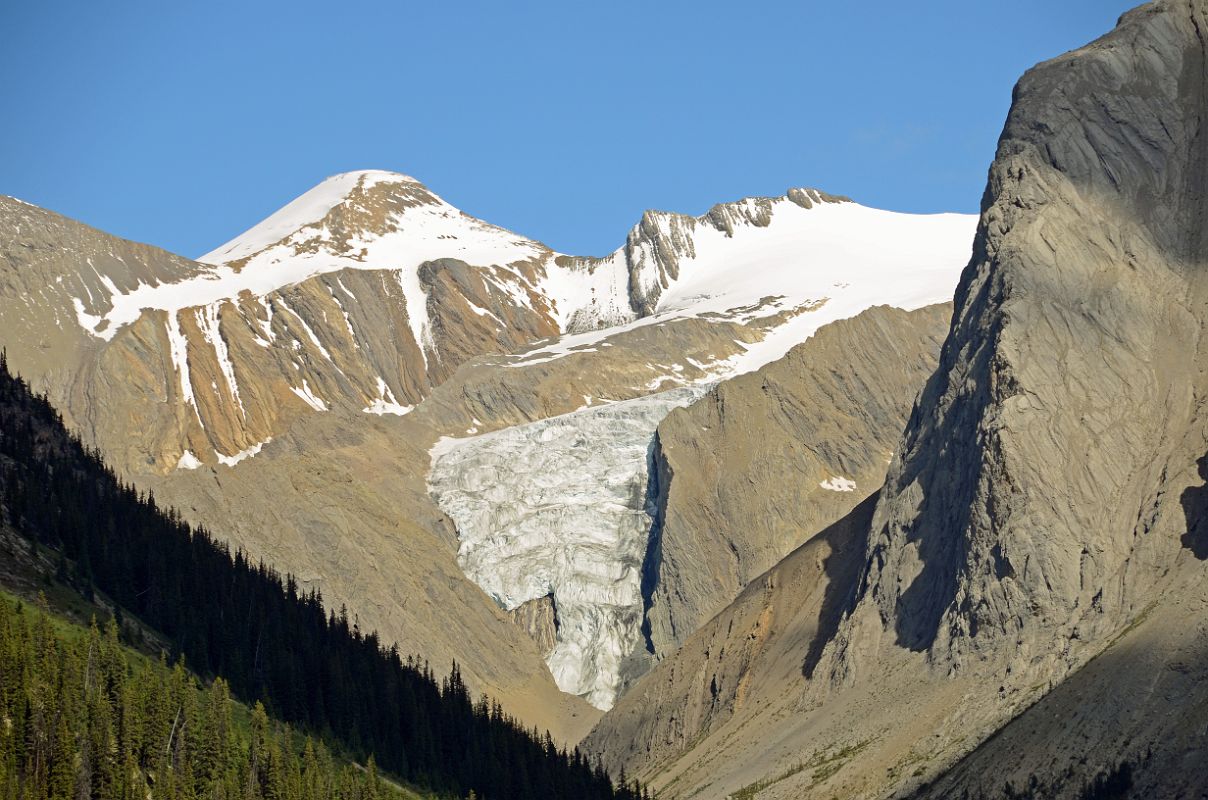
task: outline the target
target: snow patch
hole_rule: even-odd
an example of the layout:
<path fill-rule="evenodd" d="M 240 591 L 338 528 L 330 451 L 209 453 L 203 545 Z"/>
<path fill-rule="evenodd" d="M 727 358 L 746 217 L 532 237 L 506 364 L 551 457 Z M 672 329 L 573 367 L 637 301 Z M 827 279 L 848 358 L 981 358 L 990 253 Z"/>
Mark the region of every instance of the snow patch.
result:
<path fill-rule="evenodd" d="M 177 311 L 169 311 L 167 315 L 166 329 L 169 341 L 169 353 L 174 366 L 180 377 L 180 388 L 183 401 L 193 405 L 196 409 L 196 404 L 192 389 L 188 360 L 188 342 L 180 327 Z"/>
<path fill-rule="evenodd" d="M 271 436 L 263 442 L 254 445 L 231 456 L 227 456 L 215 451 L 217 458 L 219 462 L 229 467 L 233 467 L 244 459 L 252 457 L 260 453 L 264 445 L 272 441 Z"/>
<path fill-rule="evenodd" d="M 302 388 L 290 387 L 292 392 L 294 393 L 316 411 L 327 411 L 328 407 L 325 401 L 313 393 L 309 387 L 307 382 L 304 378 Z"/>
<path fill-rule="evenodd" d="M 241 415 L 246 416 L 239 392 L 235 376 L 233 364 L 230 358 L 227 344 L 220 331 L 220 308 L 222 304 L 219 302 L 206 305 L 199 310 L 196 317 L 200 329 L 204 337 L 214 350 L 219 367 L 230 392 L 240 411 Z M 216 391 L 217 387 L 212 384 Z"/>
<path fill-rule="evenodd" d="M 361 410 L 365 413 L 369 413 L 379 415 L 391 414 L 392 415 L 402 416 L 413 410 L 415 406 L 410 406 L 378 399 L 373 401 L 370 405 Z"/>
<path fill-rule="evenodd" d="M 379 415 L 390 414 L 400 416 L 404 415 L 412 411 L 414 407 L 398 403 L 390 388 L 379 375 L 377 381 L 378 398 L 372 401 L 369 406 L 361 410 L 365 413 L 370 413 Z"/>
<path fill-rule="evenodd" d="M 104 316 L 98 316 L 87 313 L 83 303 L 80 299 L 72 297 L 72 301 L 79 325 L 92 335 L 101 338 L 107 338 L 97 330 L 105 321 Z"/>
<path fill-rule="evenodd" d="M 190 450 L 185 450 L 181 456 L 177 464 L 176 469 L 194 470 L 204 465 Z"/>
<path fill-rule="evenodd" d="M 833 476 L 819 483 L 819 486 L 824 489 L 836 492 L 853 492 L 857 487 L 856 483 L 852 480 L 842 476 Z"/>
<path fill-rule="evenodd" d="M 489 310 L 479 306 L 472 301 L 466 298 L 466 302 L 472 311 L 479 316 L 484 317 L 489 317 L 494 320 L 499 324 L 506 327 L 504 322 L 495 314 Z"/>

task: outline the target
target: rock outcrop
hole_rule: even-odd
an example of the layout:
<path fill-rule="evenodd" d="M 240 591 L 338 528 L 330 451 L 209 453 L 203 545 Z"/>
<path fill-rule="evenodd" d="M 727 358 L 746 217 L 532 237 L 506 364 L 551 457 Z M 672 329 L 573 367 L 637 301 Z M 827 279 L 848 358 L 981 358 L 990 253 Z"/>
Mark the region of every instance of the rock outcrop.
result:
<path fill-rule="evenodd" d="M 781 198 L 754 197 L 735 202 L 714 205 L 706 214 L 699 217 L 660 211 L 647 211 L 629 234 L 625 246 L 613 258 L 622 258 L 629 278 L 629 304 L 637 316 L 645 316 L 656 312 L 662 293 L 680 278 L 680 261 L 697 259 L 698 228 L 715 231 L 731 239 L 738 228 L 766 228 L 771 224 L 775 205 L 789 201 L 808 210 L 820 203 L 838 203 L 851 202 L 849 198 L 832 195 L 814 189 L 794 188 Z"/>
<path fill-rule="evenodd" d="M 1164 591 L 1164 596 L 1144 611 L 1141 623 L 1121 631 L 1104 653 L 1083 666 L 936 779 L 915 793 L 919 800 L 939 800 L 956 796 L 999 798 L 1008 784 L 1020 795 L 1030 790 L 1035 797 L 1076 798 L 1091 796 L 1087 787 L 1111 785 L 1119 796 L 1142 798 L 1197 797 L 1208 783 L 1208 766 L 1202 758 L 1204 709 L 1208 701 L 1208 672 L 1204 656 L 1208 651 L 1208 600 L 1201 575 L 1186 575 Z"/>
<path fill-rule="evenodd" d="M 896 646 L 927 653 L 929 662 L 944 672 L 997 662 L 1017 680 L 1054 679 L 1101 647 L 1104 639 L 1134 619 L 1185 549 L 1179 540 L 1187 521 L 1177 498 L 1198 479 L 1195 462 L 1203 456 L 1207 421 L 1199 407 L 1207 388 L 1199 368 L 1208 313 L 1204 233 L 1208 220 L 1208 145 L 1201 122 L 1208 108 L 1203 1 L 1151 3 L 1125 15 L 1112 35 L 1034 69 L 1020 81 L 990 175 L 974 256 L 957 289 L 955 319 L 937 371 L 903 437 L 874 518 L 868 566 L 840 670 L 855 670 L 882 629 Z"/>
<path fill-rule="evenodd" d="M 761 370 L 720 383 L 698 402 L 668 415 L 659 426 L 654 454 L 657 473 L 655 519 L 657 537 L 648 559 L 650 594 L 646 622 L 649 649 L 660 657 L 674 652 L 687 636 L 736 597 L 742 588 L 828 524 L 841 518 L 880 486 L 916 393 L 934 369 L 952 311 L 948 303 L 909 312 L 882 306 L 821 328 L 811 339 Z"/>
<path fill-rule="evenodd" d="M 808 760 L 792 738 L 786 742 L 779 728 L 801 710 L 795 706 L 804 674 L 816 665 L 821 644 L 835 634 L 851 586 L 862 567 L 867 528 L 876 499 L 875 492 L 767 571 L 751 580 L 731 603 L 687 637 L 684 646 L 643 676 L 599 722 L 582 745 L 589 752 L 601 755 L 611 768 L 634 770 L 659 784 L 659 795 L 679 796 L 696 792 L 712 797 L 719 797 L 777 774 L 776 759 L 790 757 L 790 767 Z M 698 745 L 714 761 L 713 768 L 701 763 L 683 775 L 672 772 L 678 760 L 695 760 Z M 830 750 L 841 751 L 860 742 L 845 735 L 818 748 L 820 764 Z M 710 736 L 720 739 L 714 750 Z"/>
<path fill-rule="evenodd" d="M 556 646 L 559 625 L 555 600 L 552 593 L 526 602 L 509 612 L 510 617 L 536 642 L 543 657 L 548 657 Z"/>

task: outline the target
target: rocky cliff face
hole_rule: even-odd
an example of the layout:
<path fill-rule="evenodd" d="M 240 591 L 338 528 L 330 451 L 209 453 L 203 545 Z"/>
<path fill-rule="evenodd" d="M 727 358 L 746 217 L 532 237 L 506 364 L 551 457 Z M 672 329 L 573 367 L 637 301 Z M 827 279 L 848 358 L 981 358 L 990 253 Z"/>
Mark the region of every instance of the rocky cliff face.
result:
<path fill-rule="evenodd" d="M 1041 796 L 1076 797 L 1086 782 L 1129 761 L 1146 796 L 1169 796 L 1202 783 L 1202 769 L 1186 759 L 1204 692 L 1195 663 L 1205 650 L 1203 500 L 1208 427 L 1204 409 L 1205 252 L 1208 77 L 1204 37 L 1208 8 L 1202 0 L 1161 0 L 1126 14 L 1112 34 L 1030 71 L 1019 83 L 990 177 L 974 252 L 956 293 L 954 317 L 936 369 L 912 413 L 874 508 L 858 509 L 827 537 L 858 547 L 857 564 L 819 552 L 813 557 L 831 589 L 817 602 L 818 584 L 774 579 L 802 572 L 808 544 L 769 572 L 759 599 L 754 585 L 641 682 L 597 727 L 588 744 L 655 778 L 662 795 L 721 797 L 747 786 L 764 797 L 832 796 L 998 796 L 1007 777 L 1020 789 L 1034 780 Z M 746 646 L 763 654 L 745 674 L 716 653 Z M 798 598 L 804 619 L 787 612 L 786 590 Z M 714 697 L 726 713 L 700 711 Z"/>
<path fill-rule="evenodd" d="M 813 189 L 791 189 L 786 196 L 775 198 L 749 198 L 733 203 L 715 205 L 703 216 L 695 217 L 667 212 L 647 211 L 628 235 L 624 248 L 613 255 L 611 263 L 622 262 L 628 277 L 630 307 L 637 316 L 646 316 L 657 311 L 663 292 L 680 279 L 680 262 L 698 259 L 697 245 L 703 232 L 716 233 L 732 239 L 737 229 L 766 228 L 772 223 L 774 206 L 787 202 L 808 210 L 816 204 L 850 202 L 849 198 L 830 195 Z"/>
<path fill-rule="evenodd" d="M 1000 797 L 1008 783 L 1019 792 L 1030 789 L 1036 797 L 1085 798 L 1086 787 L 1112 779 L 1117 786 L 1128 784 L 1127 797 L 1196 797 L 1208 782 L 1208 767 L 1198 755 L 1203 737 L 1203 708 L 1208 699 L 1208 675 L 1204 655 L 1208 650 L 1208 627 L 1203 622 L 1208 609 L 1202 576 L 1186 573 L 1164 589 L 1162 597 L 1144 611 L 1142 620 L 1111 639 L 1111 648 L 1079 669 L 916 794 L 919 798 Z"/>
<path fill-rule="evenodd" d="M 876 499 L 875 492 L 761 575 L 755 576 L 726 607 L 688 636 L 683 646 L 642 677 L 598 723 L 582 745 L 589 753 L 601 755 L 610 768 L 635 771 L 658 786 L 659 795 L 725 797 L 745 787 L 776 783 L 775 776 L 844 765 L 868 739 L 866 731 L 831 730 L 829 738 L 805 736 L 793 726 L 808 723 L 799 702 L 803 673 L 815 667 L 822 644 L 835 634 L 851 586 L 862 568 L 866 531 Z M 797 787 L 800 797 L 813 783 Z M 859 719 L 846 719 L 848 728 Z"/>
<path fill-rule="evenodd" d="M 1174 531 L 1187 523 L 1175 499 L 1198 479 L 1195 465 L 1205 449 L 1200 399 L 1206 388 L 1198 367 L 1208 296 L 1204 294 L 1207 143 L 1200 128 L 1208 106 L 1201 2 L 1158 2 L 1134 11 L 1106 38 L 1035 69 L 1022 78 L 992 167 L 974 257 L 957 290 L 955 319 L 941 361 L 903 438 L 876 512 L 861 603 L 851 628 L 846 665 L 857 670 L 862 636 L 880 627 L 901 647 L 924 652 L 938 669 L 959 669 L 981 660 L 1002 661 L 1014 675 L 1058 676 L 1138 615 L 1164 574 L 1185 550 Z"/>

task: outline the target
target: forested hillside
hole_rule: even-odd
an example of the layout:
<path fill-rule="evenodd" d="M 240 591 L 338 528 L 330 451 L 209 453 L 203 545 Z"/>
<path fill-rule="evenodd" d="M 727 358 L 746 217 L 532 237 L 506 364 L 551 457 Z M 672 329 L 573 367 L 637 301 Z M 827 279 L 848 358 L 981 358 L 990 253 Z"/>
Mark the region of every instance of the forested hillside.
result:
<path fill-rule="evenodd" d="M 608 775 L 577 752 L 558 751 L 551 738 L 527 731 L 486 700 L 473 701 L 456 669 L 439 683 L 426 664 L 384 646 L 375 634 L 363 632 L 345 613 L 326 612 L 318 592 L 300 593 L 294 580 L 234 553 L 204 530 L 195 529 L 115 477 L 98 456 L 65 431 L 60 416 L 43 397 L 35 397 L 0 356 L 0 519 L 38 547 L 54 550 L 60 563 L 58 578 L 87 595 L 97 590 L 169 642 L 172 662 L 181 656 L 199 676 L 224 678 L 234 696 L 250 704 L 260 702 L 271 716 L 333 741 L 360 759 L 373 755 L 384 769 L 415 785 L 440 793 L 487 798 L 637 798 L 639 789 L 615 786 Z"/>
<path fill-rule="evenodd" d="M 86 631 L 0 594 L 0 800 L 56 800 L 87 797 L 106 800 L 264 798 L 284 800 L 401 800 L 405 796 L 381 780 L 372 761 L 365 771 L 334 759 L 326 746 L 270 720 L 262 704 L 250 710 L 233 702 L 226 682 L 219 677 L 203 688 L 181 662 L 170 669 L 128 649 L 119 642 L 117 622 L 111 619 L 102 635 L 95 623 Z"/>

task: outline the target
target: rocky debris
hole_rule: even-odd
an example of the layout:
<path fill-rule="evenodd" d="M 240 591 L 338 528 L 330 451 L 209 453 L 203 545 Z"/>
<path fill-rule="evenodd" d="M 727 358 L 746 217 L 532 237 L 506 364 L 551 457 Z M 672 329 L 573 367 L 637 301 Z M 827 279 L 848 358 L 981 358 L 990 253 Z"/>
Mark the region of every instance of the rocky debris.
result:
<path fill-rule="evenodd" d="M 1127 797 L 1196 797 L 1208 783 L 1208 765 L 1199 756 L 1203 737 L 1203 710 L 1208 700 L 1208 673 L 1203 656 L 1208 649 L 1208 602 L 1201 577 L 1187 575 L 1143 612 L 1142 622 L 1113 638 L 1111 648 L 1078 670 L 934 780 L 913 794 L 920 800 L 938 800 L 955 796 L 999 797 L 1008 783 L 1019 793 L 1031 789 L 1037 797 L 1078 798 L 1097 781 L 1127 787 Z"/>
<path fill-rule="evenodd" d="M 649 672 L 603 717 L 582 745 L 587 752 L 601 755 L 610 769 L 636 769 L 658 781 L 675 759 L 714 732 L 728 733 L 756 751 L 769 743 L 761 737 L 764 731 L 752 718 L 784 698 L 816 661 L 818 644 L 833 634 L 852 584 L 862 564 L 866 532 L 876 496 L 875 492 L 763 574 L 754 577 L 728 606 L 689 635 L 684 646 Z M 694 776 L 704 785 L 715 778 L 728 778 L 734 767 L 724 754 L 713 754 L 723 759 L 716 776 Z M 685 781 L 672 792 L 666 780 L 660 794 L 690 794 L 694 784 Z M 767 768 L 766 760 L 752 759 L 750 766 Z M 791 713 L 791 706 L 777 705 L 778 713 Z M 724 796 L 720 790 L 707 796 Z"/>

